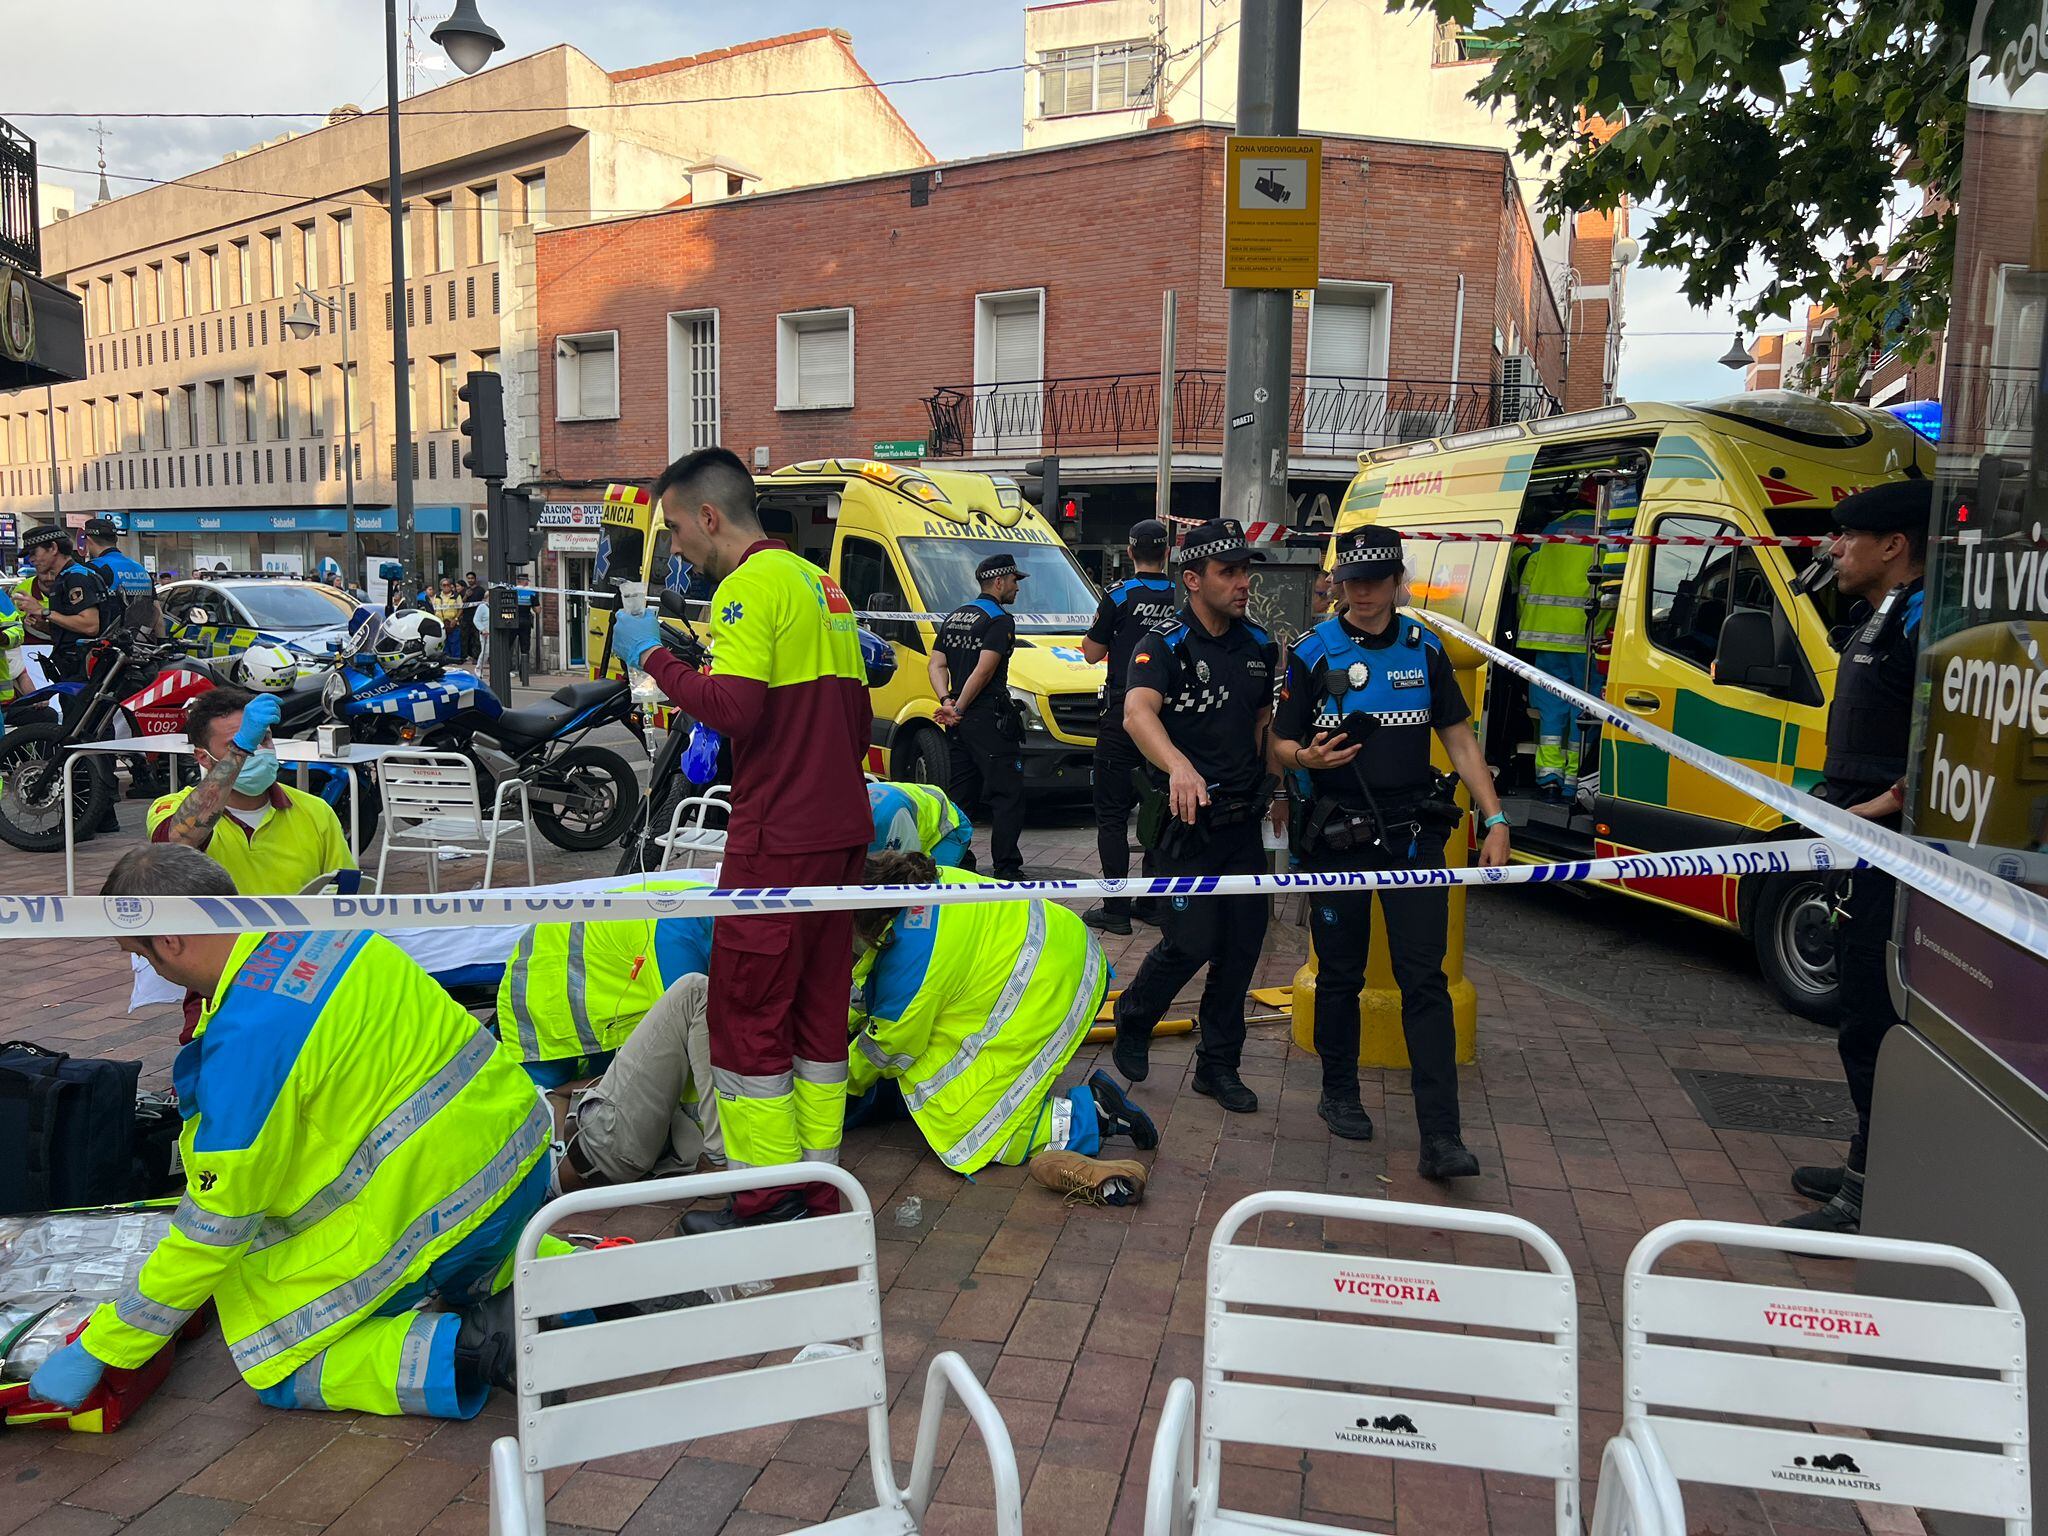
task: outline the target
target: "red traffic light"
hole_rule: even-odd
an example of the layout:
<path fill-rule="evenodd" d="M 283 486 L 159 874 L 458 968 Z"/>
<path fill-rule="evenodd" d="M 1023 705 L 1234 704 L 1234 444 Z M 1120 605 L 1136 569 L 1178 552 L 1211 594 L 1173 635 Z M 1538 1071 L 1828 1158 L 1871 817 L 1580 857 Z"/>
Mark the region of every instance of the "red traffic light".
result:
<path fill-rule="evenodd" d="M 1059 515 L 1063 521 L 1075 522 L 1079 520 L 1080 512 L 1078 501 L 1072 498 L 1067 498 L 1062 502 Z"/>

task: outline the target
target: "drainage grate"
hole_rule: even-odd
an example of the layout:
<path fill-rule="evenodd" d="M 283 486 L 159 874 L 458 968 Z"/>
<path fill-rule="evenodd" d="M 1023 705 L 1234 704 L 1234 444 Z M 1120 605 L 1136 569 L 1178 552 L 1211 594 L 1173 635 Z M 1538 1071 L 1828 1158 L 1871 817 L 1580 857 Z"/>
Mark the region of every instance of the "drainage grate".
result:
<path fill-rule="evenodd" d="M 1718 1071 L 1680 1070 L 1674 1074 L 1709 1126 L 1720 1129 L 1838 1140 L 1847 1140 L 1856 1129 L 1857 1117 L 1845 1084 L 1839 1081 L 1781 1077 Z"/>

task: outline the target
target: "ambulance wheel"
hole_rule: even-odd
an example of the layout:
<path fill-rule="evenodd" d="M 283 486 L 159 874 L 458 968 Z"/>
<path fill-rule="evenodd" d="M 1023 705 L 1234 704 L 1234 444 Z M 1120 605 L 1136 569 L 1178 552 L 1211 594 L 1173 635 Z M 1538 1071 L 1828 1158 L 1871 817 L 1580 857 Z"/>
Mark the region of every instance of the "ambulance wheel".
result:
<path fill-rule="evenodd" d="M 950 752 L 945 736 L 936 729 L 918 728 L 910 731 L 908 742 L 892 750 L 892 777 L 900 781 L 920 783 L 942 791 L 948 790 L 950 783 Z"/>
<path fill-rule="evenodd" d="M 1834 938 L 1826 876 L 1819 871 L 1765 877 L 1755 895 L 1750 933 L 1762 975 L 1786 1007 L 1805 1018 L 1831 1026 L 1835 1021 L 1838 1000 Z"/>

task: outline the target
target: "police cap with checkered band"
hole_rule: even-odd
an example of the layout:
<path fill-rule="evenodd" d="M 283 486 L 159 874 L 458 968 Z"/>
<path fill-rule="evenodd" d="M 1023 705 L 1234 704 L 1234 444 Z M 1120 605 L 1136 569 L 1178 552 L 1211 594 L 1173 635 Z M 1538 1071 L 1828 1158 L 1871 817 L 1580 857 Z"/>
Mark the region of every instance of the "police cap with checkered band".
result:
<path fill-rule="evenodd" d="M 1241 524 L 1235 520 L 1224 518 L 1211 520 L 1193 528 L 1172 555 L 1177 565 L 1186 566 L 1209 560 L 1216 560 L 1227 564 L 1248 561 L 1263 561 L 1264 556 L 1252 550 L 1246 540 Z"/>

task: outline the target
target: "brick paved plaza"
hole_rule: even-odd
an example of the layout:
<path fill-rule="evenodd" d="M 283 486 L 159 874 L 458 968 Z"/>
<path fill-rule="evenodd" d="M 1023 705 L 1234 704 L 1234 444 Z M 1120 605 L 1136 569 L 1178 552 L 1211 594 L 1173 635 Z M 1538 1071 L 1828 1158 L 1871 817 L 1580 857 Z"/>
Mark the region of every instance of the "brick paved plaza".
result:
<path fill-rule="evenodd" d="M 1381 1130 L 1372 1144 L 1334 1142 L 1316 1115 L 1317 1067 L 1277 1022 L 1254 1022 L 1243 1075 L 1262 1100 L 1258 1114 L 1234 1118 L 1187 1088 L 1192 1041 L 1162 1039 L 1139 1097 L 1162 1128 L 1145 1203 L 1122 1211 L 1068 1207 L 1017 1169 L 991 1167 L 968 1183 L 944 1170 L 907 1123 L 849 1133 L 844 1156 L 877 1210 L 896 1454 L 908 1469 L 923 1362 L 940 1349 L 961 1352 L 994 1394 L 1017 1448 L 1029 1531 L 1075 1536 L 1138 1532 L 1157 1410 L 1174 1377 L 1197 1374 L 1206 1245 L 1220 1213 L 1244 1194 L 1273 1187 L 1506 1210 L 1534 1221 L 1556 1239 L 1576 1269 L 1582 1326 L 1582 1462 L 1588 1507 L 1602 1443 L 1619 1423 L 1618 1284 L 1627 1252 L 1646 1229 L 1679 1216 L 1767 1222 L 1801 1207 L 1786 1183 L 1792 1164 L 1838 1157 L 1835 1144 L 1710 1129 L 1673 1073 L 1696 1068 L 1833 1081 L 1839 1074 L 1829 1036 L 1751 1002 L 1706 1020 L 1674 989 L 1670 1019 L 1637 990 L 1612 1014 L 1583 1001 L 1603 991 L 1597 975 L 1551 991 L 1535 962 L 1485 963 L 1491 920 L 1525 931 L 1567 893 L 1475 894 L 1470 914 L 1481 1064 L 1462 1075 L 1466 1133 L 1486 1172 L 1449 1195 L 1414 1175 L 1416 1137 L 1403 1076 L 1367 1072 L 1364 1097 Z M 216 1333 L 182 1352 L 165 1389 L 127 1426 L 107 1437 L 26 1430 L 0 1434 L 0 1535 L 291 1536 L 323 1530 L 393 1536 L 486 1529 L 489 1443 L 510 1428 L 511 1400 L 500 1393 L 473 1423 L 269 1411 L 237 1379 Z M 643 1536 L 768 1536 L 869 1502 L 864 1429 L 851 1421 L 745 1432 L 552 1474 L 551 1526 Z M 1229 1459 L 1226 1498 L 1239 1507 L 1402 1533 L 1548 1530 L 1549 1494 L 1519 1480 L 1348 1456 L 1244 1451 Z M 127 1015 L 128 964 L 111 943 L 32 940 L 6 948 L 10 1033 L 75 1053 L 142 1059 L 146 1086 L 166 1087 L 179 1021 L 171 1007 Z M 1853 1508 L 1796 1495 L 1694 1491 L 1687 1498 L 1693 1531 L 1787 1536 L 1860 1527 Z M 947 1465 L 929 1529 L 941 1533 L 991 1530 L 988 1463 L 956 1414 L 939 1446 Z M 1072 818 L 1025 841 L 1033 864 L 1082 871 L 1092 860 L 1092 832 Z M 1332 1231 L 1267 1219 L 1263 1242 L 1375 1250 L 1380 1228 Z M 0 889 L 47 892 L 62 883 L 61 859 L 0 850 Z M 1305 936 L 1283 913 L 1272 928 L 1260 984 L 1284 984 L 1299 963 Z M 122 807 L 127 833 L 82 847 L 80 888 L 89 891 L 138 833 L 141 806 Z M 1815 1265 L 1804 1278 L 1778 1262 L 1729 1259 L 1742 1279 L 1848 1281 L 1838 1266 Z M 604 872 L 610 854 L 573 858 L 545 848 L 543 879 Z M 1108 952 L 1126 979 L 1155 935 L 1143 926 Z M 671 1211 L 629 1211 L 615 1229 L 642 1237 L 666 1230 Z M 1708 995 L 1740 994 L 1742 981 L 1701 974 Z M 1449 1238 L 1426 1233 L 1415 1253 L 1457 1254 Z M 1084 1074 L 1107 1049 L 1089 1046 L 1074 1064 Z M 1602 910 L 1640 919 L 1650 910 L 1608 902 Z M 1868 1530 L 1918 1530 L 1894 1514 Z"/>

